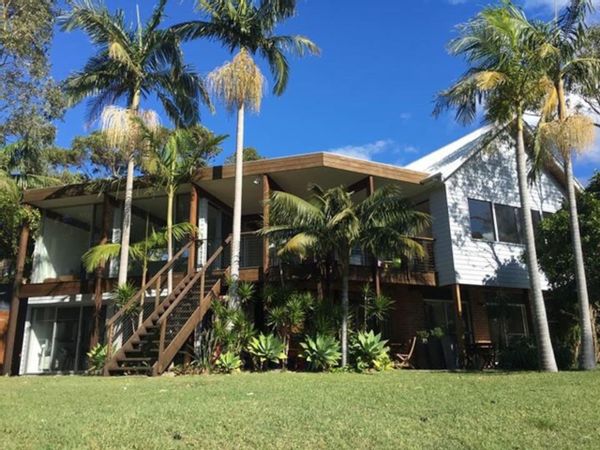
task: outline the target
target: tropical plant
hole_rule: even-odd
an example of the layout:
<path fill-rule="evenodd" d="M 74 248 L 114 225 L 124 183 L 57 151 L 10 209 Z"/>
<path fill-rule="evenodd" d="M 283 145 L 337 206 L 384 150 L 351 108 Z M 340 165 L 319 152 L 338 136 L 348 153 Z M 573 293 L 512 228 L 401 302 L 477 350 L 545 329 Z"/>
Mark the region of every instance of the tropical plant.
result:
<path fill-rule="evenodd" d="M 273 192 L 270 200 L 271 216 L 271 226 L 264 228 L 261 232 L 273 237 L 272 241 L 279 247 L 278 254 L 293 253 L 302 257 L 315 256 L 322 260 L 333 260 L 336 254 L 341 269 L 342 289 L 341 303 L 342 309 L 341 338 L 342 352 L 342 367 L 347 364 L 349 308 L 349 272 L 351 251 L 357 247 L 381 259 L 390 259 L 402 256 L 408 258 L 424 255 L 423 247 L 411 237 L 416 236 L 426 228 L 430 221 L 427 214 L 416 211 L 405 197 L 398 186 L 387 185 L 360 202 L 355 202 L 351 192 L 342 187 L 333 188 L 325 191 L 317 186 L 310 187 L 310 198 L 306 200 L 292 194 L 278 191 Z"/>
<path fill-rule="evenodd" d="M 552 50 L 547 52 L 546 67 L 547 75 L 550 81 L 539 127 L 537 151 L 537 159 L 541 162 L 549 157 L 555 157 L 562 161 L 567 184 L 567 201 L 569 208 L 571 244 L 573 248 L 576 286 L 579 304 L 579 316 L 581 335 L 580 367 L 585 370 L 592 370 L 596 365 L 592 325 L 590 317 L 589 300 L 577 207 L 576 188 L 573 172 L 573 155 L 591 148 L 595 140 L 595 125 L 588 117 L 568 111 L 566 93 L 580 91 L 580 86 L 590 85 L 597 86 L 599 77 L 600 65 L 599 55 L 585 55 L 587 36 L 585 21 L 587 12 L 592 10 L 592 0 L 572 0 L 558 21 L 546 26 L 539 26 L 534 29 L 541 34 L 541 41 Z"/>
<path fill-rule="evenodd" d="M 133 184 L 135 161 L 141 147 L 138 119 L 143 121 L 148 128 L 156 125 L 156 115 L 140 109 L 142 99 L 155 93 L 168 116 L 178 126 L 185 126 L 197 123 L 199 115 L 199 102 L 210 103 L 201 79 L 184 63 L 180 46 L 180 37 L 174 29 L 160 29 L 167 0 L 160 0 L 148 20 L 143 26 L 139 19 L 136 27 L 127 27 L 124 11 L 120 9 L 113 14 L 104 6 L 87 1 L 74 3 L 71 11 L 60 19 L 64 32 L 79 29 L 87 33 L 98 50 L 88 61 L 81 71 L 73 74 L 65 81 L 64 88 L 70 105 L 74 105 L 86 98 L 91 98 L 87 115 L 92 119 L 103 113 L 103 127 L 109 131 L 111 145 L 123 148 L 127 155 L 127 174 L 121 235 L 121 249 L 118 283 L 123 285 L 127 280 Z M 113 106 L 121 99 L 126 99 L 126 108 Z"/>
<path fill-rule="evenodd" d="M 87 372 L 93 374 L 101 374 L 104 368 L 106 361 L 108 353 L 108 345 L 97 344 L 87 352 L 88 362 L 88 367 Z"/>
<path fill-rule="evenodd" d="M 253 325 L 246 315 L 243 309 L 231 304 L 227 299 L 213 301 L 212 307 L 214 315 L 212 324 L 216 347 L 217 354 L 229 351 L 239 355 L 247 346 L 256 333 Z"/>
<path fill-rule="evenodd" d="M 314 298 L 310 292 L 289 292 L 282 290 L 277 295 L 273 296 L 269 299 L 265 299 L 265 303 L 267 311 L 267 323 L 276 332 L 283 342 L 286 359 L 289 352 L 290 341 L 293 334 L 297 334 L 302 331 L 307 315 L 314 305 Z"/>
<path fill-rule="evenodd" d="M 389 347 L 386 345 L 388 340 L 382 340 L 381 334 L 375 334 L 372 330 L 368 332 L 359 332 L 356 336 L 354 341 L 351 346 L 352 355 L 355 361 L 356 369 L 362 372 L 370 370 L 382 371 L 391 368 L 392 364 L 389 355 Z"/>
<path fill-rule="evenodd" d="M 392 309 L 393 309 L 394 303 L 390 298 L 384 295 L 375 295 L 370 286 L 367 282 L 362 289 L 363 303 L 362 307 L 363 311 L 363 316 L 362 331 L 366 331 L 370 322 L 374 322 L 380 329 L 382 324 L 385 320 Z"/>
<path fill-rule="evenodd" d="M 247 350 L 252 357 L 255 369 L 262 371 L 268 368 L 270 364 L 277 364 L 284 363 L 286 359 L 283 342 L 276 336 L 272 334 L 266 334 L 261 333 L 258 337 L 251 338 L 247 348 Z"/>
<path fill-rule="evenodd" d="M 526 247 L 526 259 L 531 289 L 532 307 L 540 360 L 540 369 L 555 372 L 557 368 L 551 343 L 538 265 L 531 210 L 531 199 L 527 176 L 527 160 L 524 131 L 524 111 L 538 107 L 545 93 L 549 81 L 544 71 L 545 58 L 548 48 L 532 37 L 531 29 L 524 13 L 508 0 L 498 7 L 487 7 L 472 19 L 459 27 L 459 36 L 449 43 L 450 54 L 464 56 L 469 66 L 465 74 L 452 86 L 439 94 L 434 114 L 438 114 L 449 108 L 456 109 L 456 119 L 464 124 L 474 121 L 479 107 L 485 108 L 485 119 L 492 127 L 487 142 L 492 142 L 504 132 L 511 131 L 516 145 L 516 166 L 522 213 L 521 217 Z"/>
<path fill-rule="evenodd" d="M 280 96 L 286 88 L 289 74 L 289 67 L 285 52 L 291 52 L 302 57 L 306 53 L 318 54 L 318 48 L 313 42 L 302 36 L 274 36 L 274 29 L 281 22 L 295 14 L 296 0 L 266 0 L 259 2 L 248 0 L 198 0 L 198 7 L 207 19 L 187 22 L 175 26 L 176 31 L 187 39 L 207 38 L 218 41 L 232 53 L 237 52 L 232 61 L 213 71 L 208 77 L 213 93 L 221 99 L 228 110 L 237 112 L 235 191 L 233 215 L 233 228 L 231 248 L 231 274 L 233 281 L 231 288 L 235 293 L 239 272 L 240 245 L 241 235 L 242 173 L 244 142 L 244 121 L 245 107 L 259 112 L 263 93 L 264 78 L 253 57 L 258 53 L 267 60 L 275 80 L 273 92 Z"/>
<path fill-rule="evenodd" d="M 245 147 L 243 151 L 243 161 L 245 162 L 252 161 L 256 161 L 264 159 L 254 147 Z M 224 164 L 228 165 L 235 164 L 236 153 L 232 154 L 225 159 Z"/>
<path fill-rule="evenodd" d="M 242 362 L 239 356 L 233 352 L 225 352 L 220 355 L 216 362 L 216 367 L 219 372 L 229 374 L 235 372 L 239 372 Z"/>
<path fill-rule="evenodd" d="M 314 340 L 309 336 L 307 336 L 305 341 L 300 344 L 303 349 L 303 351 L 300 356 L 306 360 L 309 364 L 310 369 L 316 371 L 325 370 L 329 370 L 338 365 L 341 357 L 340 347 L 340 343 L 334 336 L 328 335 L 317 334 Z"/>
<path fill-rule="evenodd" d="M 145 138 L 149 143 L 149 153 L 144 163 L 144 167 L 147 173 L 153 177 L 167 192 L 167 256 L 170 261 L 173 256 L 173 229 L 174 203 L 177 189 L 181 184 L 189 182 L 195 170 L 206 165 L 206 162 L 221 151 L 220 145 L 227 136 L 217 136 L 199 124 L 188 128 L 181 128 L 160 133 L 154 133 L 150 130 L 145 129 Z M 171 268 L 168 273 L 168 292 L 172 292 L 173 282 L 173 272 Z"/>
<path fill-rule="evenodd" d="M 572 342 L 571 336 L 575 334 L 579 341 L 574 349 L 576 355 L 582 350 L 581 343 L 579 303 L 574 270 L 575 260 L 572 246 L 565 245 L 565 238 L 570 230 L 570 213 L 566 203 L 560 210 L 541 221 L 536 233 L 536 239 L 539 250 L 540 265 L 550 284 L 552 300 L 549 304 L 549 314 L 556 326 L 556 340 L 562 342 Z M 582 245 L 586 250 L 584 254 L 584 262 L 587 273 L 587 281 L 590 293 L 600 292 L 600 196 L 596 190 L 596 185 L 600 177 L 595 175 L 584 192 L 579 193 L 577 197 L 579 222 L 581 226 Z M 598 339 L 600 312 L 600 298 L 592 295 L 590 307 L 593 345 L 597 362 L 600 350 Z M 579 329 L 577 333 L 572 332 L 575 327 Z"/>

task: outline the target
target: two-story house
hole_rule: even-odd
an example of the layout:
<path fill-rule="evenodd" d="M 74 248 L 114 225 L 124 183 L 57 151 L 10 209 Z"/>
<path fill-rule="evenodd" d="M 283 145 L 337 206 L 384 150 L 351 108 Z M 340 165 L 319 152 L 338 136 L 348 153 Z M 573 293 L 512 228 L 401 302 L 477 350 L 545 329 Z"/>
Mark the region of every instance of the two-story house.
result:
<path fill-rule="evenodd" d="M 244 162 L 241 278 L 260 284 L 281 273 L 267 238 L 254 233 L 270 220 L 267 200 L 274 189 L 306 197 L 309 182 L 326 188 L 343 185 L 360 198 L 387 184 L 398 184 L 418 208 L 431 214 L 433 223 L 429 235 L 418 237 L 428 256 L 396 270 L 357 252 L 352 259 L 352 290 L 358 295 L 360 286 L 369 281 L 394 301 L 394 308 L 385 326 L 386 336 L 392 343 L 405 343 L 419 331 L 440 327 L 449 335 L 462 336 L 467 344 L 490 343 L 500 346 L 516 336 L 527 336 L 530 332 L 527 271 L 521 259 L 523 248 L 519 217 L 520 213 L 514 150 L 508 142 L 493 147 L 483 146 L 486 127 L 423 157 L 404 168 L 325 153 Z M 148 276 L 142 281 L 139 264 L 132 264 L 131 277 L 141 289 L 122 310 L 110 307 L 117 269 L 114 262 L 90 275 L 82 269 L 81 256 L 92 246 L 102 242 L 120 242 L 122 191 L 97 193 L 92 184 L 64 186 L 26 191 L 24 201 L 42 210 L 42 226 L 38 235 L 30 237 L 28 227 L 23 227 L 6 344 L 5 372 L 18 374 L 78 372 L 86 368 L 86 352 L 97 341 L 111 342 L 110 374 L 140 366 L 156 374 L 165 370 L 193 335 L 214 297 L 220 295 L 223 277 L 228 267 L 234 185 L 234 166 L 218 166 L 198 169 L 191 184 L 181 185 L 176 198 L 175 222 L 188 221 L 198 226 L 197 240 L 179 245 L 177 254 L 170 262 L 160 255 L 151 259 Z M 135 190 L 131 242 L 142 240 L 149 228 L 160 228 L 166 224 L 166 199 L 163 193 L 141 183 Z M 535 221 L 559 209 L 564 197 L 561 169 L 549 163 L 531 190 Z M 33 248 L 31 270 L 24 273 L 27 248 Z M 151 356 L 142 352 L 142 345 L 155 343 Z M 174 277 L 172 293 L 166 292 L 169 271 Z M 141 311 L 134 320 L 126 312 L 127 308 Z M 309 279 L 302 287 L 314 289 Z"/>

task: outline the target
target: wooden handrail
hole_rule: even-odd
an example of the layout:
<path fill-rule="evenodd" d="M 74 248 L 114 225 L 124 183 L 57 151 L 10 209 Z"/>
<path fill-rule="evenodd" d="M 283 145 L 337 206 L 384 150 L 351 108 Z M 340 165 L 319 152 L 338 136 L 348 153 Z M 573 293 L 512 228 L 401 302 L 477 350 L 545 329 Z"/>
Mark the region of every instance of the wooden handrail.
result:
<path fill-rule="evenodd" d="M 221 245 L 212 255 L 207 261 L 199 272 L 197 272 L 184 289 L 178 296 L 175 300 L 169 307 L 161 316 L 158 321 L 158 324 L 161 324 L 166 321 L 172 312 L 179 304 L 183 298 L 184 298 L 191 288 L 198 280 L 201 277 L 206 273 L 206 271 L 223 251 L 227 245 L 231 242 L 232 237 L 230 234 Z"/>
<path fill-rule="evenodd" d="M 143 286 L 131 298 L 128 302 L 107 321 L 106 326 L 110 326 L 114 324 L 118 318 L 122 316 L 124 312 L 130 308 L 148 288 L 152 286 L 166 272 L 171 269 L 174 263 L 193 245 L 195 245 L 196 241 L 192 240 L 183 247 Z"/>

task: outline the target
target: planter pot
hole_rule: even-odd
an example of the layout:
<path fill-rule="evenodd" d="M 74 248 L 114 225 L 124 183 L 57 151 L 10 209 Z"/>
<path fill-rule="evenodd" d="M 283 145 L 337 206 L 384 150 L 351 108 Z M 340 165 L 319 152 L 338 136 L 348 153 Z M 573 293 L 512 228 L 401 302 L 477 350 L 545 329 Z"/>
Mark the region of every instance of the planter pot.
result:
<path fill-rule="evenodd" d="M 415 367 L 418 369 L 429 369 L 430 365 L 429 361 L 428 354 L 427 344 L 422 342 L 417 342 L 415 348 L 415 352 L 414 356 L 415 362 Z"/>
<path fill-rule="evenodd" d="M 455 339 L 449 336 L 443 336 L 441 339 L 441 344 L 442 346 L 445 365 L 448 370 L 457 370 L 457 347 Z"/>
<path fill-rule="evenodd" d="M 431 369 L 438 370 L 446 368 L 441 340 L 437 338 L 429 338 L 427 345 L 427 351 L 429 359 Z"/>

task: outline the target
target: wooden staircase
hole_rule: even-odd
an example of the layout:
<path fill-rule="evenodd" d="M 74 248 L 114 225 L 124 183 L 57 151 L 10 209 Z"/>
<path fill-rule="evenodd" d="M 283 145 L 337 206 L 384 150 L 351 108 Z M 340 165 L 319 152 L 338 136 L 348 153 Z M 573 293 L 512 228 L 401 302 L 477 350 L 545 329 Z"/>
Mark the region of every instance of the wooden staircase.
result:
<path fill-rule="evenodd" d="M 185 352 L 186 345 L 208 310 L 213 300 L 219 297 L 223 288 L 223 278 L 227 271 L 221 268 L 221 255 L 230 242 L 229 236 L 200 269 L 190 267 L 187 273 L 168 295 L 161 288 L 169 271 L 173 269 L 174 265 L 186 252 L 187 245 L 176 255 L 118 311 L 111 318 L 107 323 L 107 342 L 111 343 L 104 371 L 104 375 L 160 375 L 168 368 L 178 353 Z M 154 294 L 154 303 L 145 301 Z"/>

